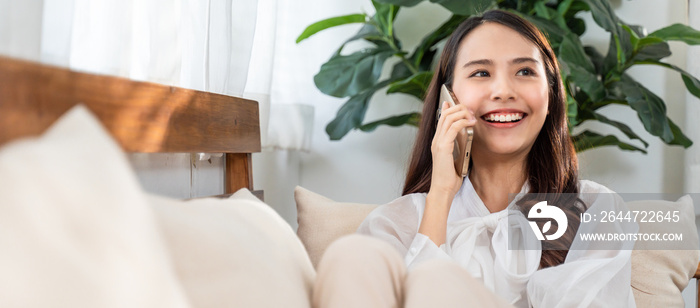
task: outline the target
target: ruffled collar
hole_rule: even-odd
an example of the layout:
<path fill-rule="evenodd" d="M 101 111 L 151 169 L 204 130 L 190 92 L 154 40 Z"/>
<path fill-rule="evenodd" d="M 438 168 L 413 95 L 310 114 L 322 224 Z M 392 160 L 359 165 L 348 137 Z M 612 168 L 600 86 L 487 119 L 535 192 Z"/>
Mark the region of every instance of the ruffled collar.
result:
<path fill-rule="evenodd" d="M 465 177 L 461 187 L 453 200 L 448 218 L 448 223 L 471 217 L 482 217 L 498 213 L 491 213 L 477 194 L 473 185 L 469 179 L 469 177 Z M 525 182 L 521 189 L 519 194 L 527 193 L 529 186 L 527 182 Z M 515 199 L 509 203 L 506 209 L 499 212 L 503 212 L 515 207 Z"/>

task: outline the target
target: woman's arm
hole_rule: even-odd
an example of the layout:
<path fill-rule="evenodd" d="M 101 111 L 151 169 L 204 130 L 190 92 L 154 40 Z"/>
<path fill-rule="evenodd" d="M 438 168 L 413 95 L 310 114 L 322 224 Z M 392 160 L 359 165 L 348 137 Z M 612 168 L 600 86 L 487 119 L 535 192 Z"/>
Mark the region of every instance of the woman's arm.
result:
<path fill-rule="evenodd" d="M 425 209 L 418 232 L 430 238 L 438 247 L 445 243 L 447 219 L 451 204 L 463 181 L 462 177 L 457 174 L 454 166 L 453 153 L 454 142 L 458 132 L 469 126 L 473 126 L 476 121 L 472 113 L 464 105 L 460 104 L 450 107 L 447 103 L 443 102 L 441 115 L 438 121 L 436 132 L 431 145 L 431 149 L 433 160 L 433 169 L 430 189 L 426 198 Z"/>
<path fill-rule="evenodd" d="M 447 193 L 437 193 L 431 189 L 426 198 L 425 211 L 422 218 L 418 232 L 430 238 L 438 247 L 445 243 L 446 239 L 446 227 L 448 214 L 451 206 L 452 200 L 454 196 Z"/>

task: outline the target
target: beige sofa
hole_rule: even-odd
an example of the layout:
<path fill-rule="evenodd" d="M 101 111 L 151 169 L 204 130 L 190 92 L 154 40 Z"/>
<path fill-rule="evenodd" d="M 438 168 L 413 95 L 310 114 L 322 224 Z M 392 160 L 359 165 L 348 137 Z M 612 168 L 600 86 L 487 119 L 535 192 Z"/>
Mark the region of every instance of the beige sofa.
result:
<path fill-rule="evenodd" d="M 297 233 L 271 208 L 244 189 L 227 199 L 201 199 L 185 201 L 155 196 L 143 192 L 121 149 L 88 113 L 78 110 L 71 113 L 40 137 L 11 143 L 0 148 L 0 248 L 0 307 L 308 307 L 315 275 L 314 266 L 330 242 L 345 234 L 352 233 L 368 213 L 377 206 L 335 202 L 302 188 L 296 188 L 299 225 Z M 686 251 L 636 251 L 633 256 L 633 286 L 639 307 L 676 307 L 682 305 L 680 294 L 694 272 L 700 256 L 697 245 Z M 682 200 L 661 204 L 682 211 L 682 227 L 695 229 L 692 205 Z"/>
<path fill-rule="evenodd" d="M 689 242 L 696 244 L 686 250 L 646 250 L 642 247 L 635 246 L 632 256 L 632 287 L 638 307 L 683 307 L 684 303 L 681 293 L 695 274 L 700 260 L 700 250 L 698 250 L 698 238 L 694 219 L 695 215 L 692 200 L 686 197 L 674 202 L 660 201 L 635 201 L 628 203 L 630 209 L 648 208 L 652 202 L 655 209 L 672 209 L 680 211 L 681 222 L 673 225 L 674 230 L 667 230 L 695 236 Z M 295 190 L 295 198 L 297 205 L 299 227 L 297 233 L 304 245 L 314 266 L 318 263 L 326 247 L 338 237 L 355 232 L 362 220 L 378 205 L 337 202 L 298 186 Z M 640 225 L 640 232 L 658 232 L 659 224 L 648 223 Z"/>

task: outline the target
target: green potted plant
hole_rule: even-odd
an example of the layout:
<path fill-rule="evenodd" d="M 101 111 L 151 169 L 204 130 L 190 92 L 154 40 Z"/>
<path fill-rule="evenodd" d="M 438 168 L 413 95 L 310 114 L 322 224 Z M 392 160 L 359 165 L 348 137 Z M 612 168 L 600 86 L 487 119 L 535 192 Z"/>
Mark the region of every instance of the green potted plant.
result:
<path fill-rule="evenodd" d="M 369 132 L 381 125 L 399 126 L 404 125 L 418 125 L 421 113 L 411 112 L 364 124 L 364 116 L 374 92 L 386 89 L 386 93 L 404 93 L 422 100 L 432 77 L 432 70 L 439 44 L 465 19 L 486 10 L 497 8 L 513 12 L 528 19 L 540 28 L 548 37 L 561 65 L 563 78 L 567 92 L 569 126 L 577 151 L 603 146 L 616 146 L 624 150 L 646 152 L 648 144 L 627 125 L 603 114 L 599 109 L 610 104 L 624 105 L 635 111 L 646 130 L 667 144 L 688 147 L 693 144 L 666 114 L 666 103 L 627 73 L 628 68 L 638 65 L 655 65 L 674 70 L 680 73 L 686 87 L 693 96 L 700 97 L 700 81 L 682 69 L 661 60 L 671 55 L 667 41 L 680 41 L 690 45 L 700 45 L 700 32 L 686 25 L 674 24 L 648 34 L 642 26 L 627 24 L 619 19 L 606 0 L 429 0 L 448 9 L 453 14 L 436 29 L 424 37 L 414 50 L 404 50 L 400 40 L 395 36 L 394 21 L 401 8 L 414 6 L 424 0 L 371 0 L 376 10 L 375 15 L 353 14 L 325 19 L 311 25 L 297 38 L 297 43 L 322 30 L 351 23 L 362 23 L 360 30 L 342 44 L 314 78 L 317 88 L 327 95 L 349 98 L 325 129 L 331 140 L 339 140 L 354 128 Z M 579 16 L 582 11 L 590 11 L 595 23 L 610 34 L 609 49 L 605 56 L 593 47 L 583 45 L 580 38 L 588 26 Z M 588 130 L 573 134 L 574 128 L 588 121 L 596 121 L 614 127 L 630 139 L 638 140 L 644 146 L 637 146 L 620 140 L 614 135 L 604 135 Z M 345 43 L 361 39 L 371 43 L 370 47 L 348 54 L 342 54 Z M 379 78 L 388 58 L 399 58 L 387 78 Z"/>

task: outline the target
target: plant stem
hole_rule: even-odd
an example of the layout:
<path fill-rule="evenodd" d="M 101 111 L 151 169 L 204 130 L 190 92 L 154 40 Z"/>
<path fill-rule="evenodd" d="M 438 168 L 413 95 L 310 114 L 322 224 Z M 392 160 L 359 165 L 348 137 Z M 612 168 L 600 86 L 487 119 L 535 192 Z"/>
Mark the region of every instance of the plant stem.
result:
<path fill-rule="evenodd" d="M 407 68 L 413 73 L 411 74 L 417 74 L 418 72 L 418 71 L 403 55 L 399 55 L 400 58 L 403 63 L 406 64 Z"/>
<path fill-rule="evenodd" d="M 386 36 L 382 39 L 395 51 L 395 55 L 398 56 L 411 72 L 413 74 L 414 74 L 418 73 L 418 69 L 403 56 L 404 52 L 400 49 L 396 45 L 391 37 L 386 37 Z"/>

